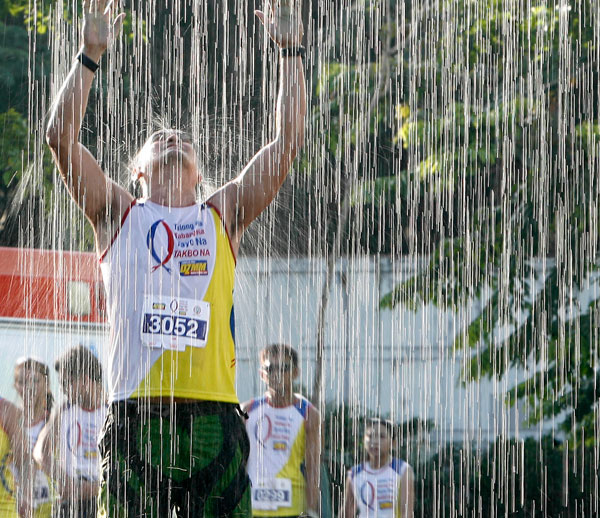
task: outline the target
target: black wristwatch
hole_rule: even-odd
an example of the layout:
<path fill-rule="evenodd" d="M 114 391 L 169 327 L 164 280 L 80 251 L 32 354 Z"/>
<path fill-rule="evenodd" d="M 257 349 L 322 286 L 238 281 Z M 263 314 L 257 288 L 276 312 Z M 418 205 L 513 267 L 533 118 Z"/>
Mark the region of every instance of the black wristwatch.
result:
<path fill-rule="evenodd" d="M 301 46 L 293 46 L 291 47 L 283 47 L 279 48 L 281 57 L 299 57 L 304 58 L 306 51 L 305 47 Z"/>
<path fill-rule="evenodd" d="M 79 52 L 76 57 L 76 58 L 83 66 L 89 70 L 94 73 L 98 70 L 99 66 L 98 63 L 97 63 L 88 56 L 82 52 Z"/>

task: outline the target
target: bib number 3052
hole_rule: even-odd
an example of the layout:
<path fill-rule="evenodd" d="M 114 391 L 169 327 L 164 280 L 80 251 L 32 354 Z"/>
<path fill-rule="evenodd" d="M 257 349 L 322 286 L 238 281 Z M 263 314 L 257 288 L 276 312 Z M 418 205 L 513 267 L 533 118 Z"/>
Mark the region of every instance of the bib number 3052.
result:
<path fill-rule="evenodd" d="M 187 347 L 205 347 L 208 334 L 210 311 L 210 306 L 207 302 L 190 299 L 150 296 L 146 296 L 144 304 L 144 309 L 141 324 L 141 342 L 148 347 L 182 351 Z"/>
<path fill-rule="evenodd" d="M 167 315 L 144 314 L 143 332 L 149 334 L 158 334 L 192 338 L 195 339 L 204 339 L 206 335 L 206 322 L 204 321 L 182 317 L 174 317 Z"/>

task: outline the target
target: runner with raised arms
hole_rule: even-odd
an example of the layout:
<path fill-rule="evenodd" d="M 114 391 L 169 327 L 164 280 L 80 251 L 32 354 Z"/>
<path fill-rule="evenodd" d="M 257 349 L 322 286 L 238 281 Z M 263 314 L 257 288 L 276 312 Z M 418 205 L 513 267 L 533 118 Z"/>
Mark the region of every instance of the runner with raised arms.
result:
<path fill-rule="evenodd" d="M 100 515 L 113 517 L 168 516 L 174 511 L 192 516 L 248 516 L 250 512 L 250 487 L 245 465 L 248 453 L 248 438 L 237 411 L 239 407 L 235 387 L 235 362 L 233 292 L 236 257 L 245 228 L 271 203 L 286 177 L 303 140 L 306 105 L 301 42 L 304 33 L 297 6 L 281 1 L 256 14 L 279 49 L 280 82 L 276 111 L 276 134 L 251 160 L 241 173 L 200 204 L 196 190 L 203 179 L 192 140 L 178 129 L 154 131 L 134 159 L 133 178 L 139 182 L 144 195 L 138 200 L 104 173 L 94 156 L 78 140 L 97 64 L 108 47 L 113 44 L 125 15 L 117 12 L 117 1 L 91 0 L 83 3 L 82 45 L 53 105 L 46 136 L 63 179 L 72 196 L 93 226 L 105 286 L 110 335 L 103 357 L 107 372 L 110 409 L 101 442 L 103 465 Z M 162 433 L 165 426 L 173 433 Z"/>

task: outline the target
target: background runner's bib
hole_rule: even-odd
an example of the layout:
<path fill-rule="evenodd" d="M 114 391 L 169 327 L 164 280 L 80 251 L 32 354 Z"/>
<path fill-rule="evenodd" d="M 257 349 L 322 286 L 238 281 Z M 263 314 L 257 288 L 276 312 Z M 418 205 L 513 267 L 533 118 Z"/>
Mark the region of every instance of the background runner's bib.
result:
<path fill-rule="evenodd" d="M 207 205 L 196 205 L 180 208 L 170 208 L 147 201 L 143 203 L 134 203 L 123 219 L 122 227 L 100 263 L 107 295 L 108 318 L 111 326 L 109 343 L 104 352 L 103 358 L 107 371 L 110 401 L 132 398 L 171 395 L 178 397 L 236 403 L 233 296 L 235 261 L 224 225 L 215 209 Z"/>
<path fill-rule="evenodd" d="M 398 492 L 400 481 L 407 468 L 407 464 L 403 460 L 393 459 L 389 464 L 377 470 L 372 469 L 368 462 L 354 467 L 350 470 L 349 475 L 352 481 L 352 487 L 357 508 L 361 518 L 394 518 L 400 515 L 397 506 Z"/>
<path fill-rule="evenodd" d="M 248 463 L 248 473 L 252 482 L 252 504 L 254 516 L 298 516 L 306 510 L 305 451 L 305 423 L 310 403 L 300 395 L 295 394 L 296 404 L 281 408 L 271 407 L 264 396 L 251 402 L 247 410 L 249 415 L 246 426 L 251 445 Z"/>

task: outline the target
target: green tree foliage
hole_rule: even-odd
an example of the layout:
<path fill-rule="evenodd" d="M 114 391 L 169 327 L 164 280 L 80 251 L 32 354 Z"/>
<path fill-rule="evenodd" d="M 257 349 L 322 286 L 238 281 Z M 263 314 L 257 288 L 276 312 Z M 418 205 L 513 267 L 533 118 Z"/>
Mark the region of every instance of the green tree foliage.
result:
<path fill-rule="evenodd" d="M 526 11 L 501 1 L 490 0 L 476 4 L 464 2 L 445 14 L 461 26 L 451 37 L 434 39 L 422 46 L 424 52 L 436 60 L 421 60 L 421 81 L 397 103 L 395 139 L 410 156 L 407 167 L 389 188 L 408 185 L 398 196 L 406 202 L 396 210 L 406 216 L 403 233 L 410 251 L 428 256 L 429 264 L 414 278 L 398 286 L 381 301 L 384 308 L 404 304 L 414 308 L 429 303 L 467 315 L 467 326 L 455 337 L 454 347 L 472 350 L 471 362 L 463 371 L 465 381 L 503 375 L 512 367 L 522 368 L 526 378 L 506 395 L 508 404 L 524 398 L 529 404 L 532 423 L 557 415 L 572 444 L 593 444 L 598 413 L 598 303 L 596 299 L 598 258 L 599 151 L 598 42 L 599 15 L 596 2 L 584 1 L 553 6 L 534 1 Z M 477 299 L 483 307 L 478 314 L 469 313 L 469 304 Z M 405 55 L 404 67 L 420 64 Z M 435 95 L 445 97 L 445 102 L 431 100 Z"/>
<path fill-rule="evenodd" d="M 531 439 L 506 441 L 501 439 L 476 449 L 460 443 L 450 443 L 443 446 L 435 455 L 415 465 L 417 477 L 423 483 L 416 486 L 416 516 L 507 516 L 523 518 L 540 515 L 564 518 L 594 514 L 595 474 L 594 448 L 587 448 L 575 453 L 558 446 L 549 435 L 538 440 Z"/>
<path fill-rule="evenodd" d="M 309 211 L 326 220 L 321 224 L 327 228 L 327 243 L 334 243 L 340 217 L 345 213 L 344 203 L 347 197 L 352 208 L 340 230 L 347 239 L 343 239 L 341 253 L 364 248 L 372 253 L 393 253 L 403 246 L 394 239 L 400 223 L 395 210 L 397 192 L 404 186 L 400 167 L 406 167 L 401 145 L 394 139 L 395 121 L 393 100 L 402 96 L 402 69 L 397 26 L 392 15 L 397 9 L 397 2 L 346 2 L 336 10 L 313 3 L 314 9 L 312 16 L 324 26 L 332 29 L 320 44 L 312 49 L 315 55 L 312 82 L 314 86 L 311 116 L 309 127 L 311 138 L 307 141 L 301 169 L 313 179 L 314 199 L 318 199 L 328 208 L 320 214 L 318 210 Z M 354 37 L 358 34 L 365 34 L 369 37 Z"/>
<path fill-rule="evenodd" d="M 0 61 L 2 65 L 0 72 L 0 156 L 0 245 L 17 245 L 19 237 L 19 220 L 25 217 L 35 226 L 45 219 L 48 206 L 44 193 L 48 194 L 53 181 L 52 166 L 48 155 L 36 156 L 28 123 L 28 111 L 31 107 L 30 84 L 42 80 L 44 69 L 48 69 L 50 53 L 45 43 L 46 17 L 40 12 L 34 21 L 32 3 L 26 0 L 0 2 Z M 37 45 L 35 56 L 29 53 L 34 33 Z M 33 186 L 31 181 L 23 181 L 27 176 L 39 179 L 41 186 Z M 31 175 L 35 168 L 37 174 Z"/>
<path fill-rule="evenodd" d="M 29 42 L 26 28 L 23 26 L 0 24 L 0 58 L 2 65 L 0 72 L 0 87 L 4 93 L 0 102 L 0 109 L 3 113 L 10 108 L 17 109 L 22 113 L 27 105 L 28 90 L 22 87 L 27 84 L 29 51 Z"/>
<path fill-rule="evenodd" d="M 5 197 L 10 184 L 17 181 L 23 168 L 24 154 L 26 147 L 28 131 L 26 120 L 15 110 L 11 108 L 6 112 L 0 114 L 0 126 L 3 137 L 0 141 L 0 156 L 2 156 L 1 171 L 2 196 Z"/>

